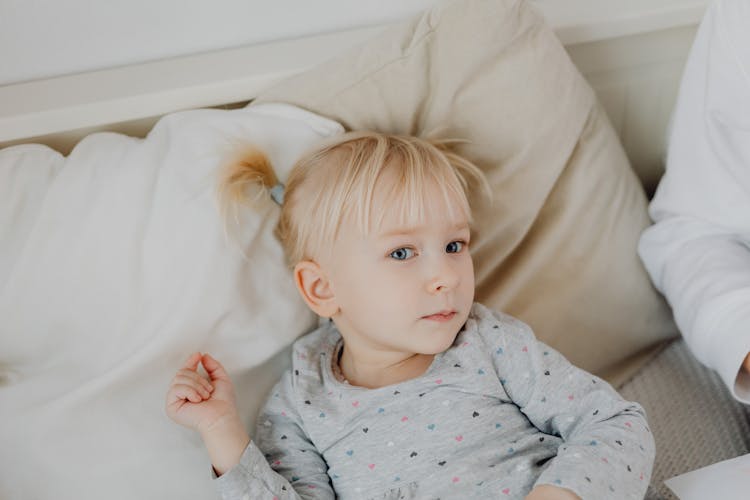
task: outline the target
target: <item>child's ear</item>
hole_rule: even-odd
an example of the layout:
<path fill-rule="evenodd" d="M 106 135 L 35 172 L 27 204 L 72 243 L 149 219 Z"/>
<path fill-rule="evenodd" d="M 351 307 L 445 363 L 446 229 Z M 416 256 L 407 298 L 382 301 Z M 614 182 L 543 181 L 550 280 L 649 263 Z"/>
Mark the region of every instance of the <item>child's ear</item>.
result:
<path fill-rule="evenodd" d="M 300 293 L 310 309 L 320 316 L 330 318 L 338 311 L 338 307 L 326 273 L 323 270 L 316 262 L 306 260 L 298 263 L 294 268 L 294 275 L 295 283 Z"/>

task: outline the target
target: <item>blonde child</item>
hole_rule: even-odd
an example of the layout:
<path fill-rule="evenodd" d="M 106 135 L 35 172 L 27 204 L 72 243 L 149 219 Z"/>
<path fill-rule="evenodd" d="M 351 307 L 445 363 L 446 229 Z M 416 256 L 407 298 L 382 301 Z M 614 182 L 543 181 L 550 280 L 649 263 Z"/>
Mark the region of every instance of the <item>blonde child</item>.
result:
<path fill-rule="evenodd" d="M 260 414 L 254 438 L 249 438 L 235 407 L 232 383 L 220 363 L 208 354 L 194 353 L 178 372 L 167 394 L 167 414 L 177 422 L 200 432 L 215 471 L 217 487 L 223 498 L 274 499 L 307 498 L 447 499 L 490 498 L 566 499 L 573 498 L 642 498 L 648 485 L 655 447 L 641 406 L 622 399 L 607 383 L 569 364 L 560 354 L 536 340 L 524 323 L 475 303 L 473 265 L 469 252 L 471 212 L 467 194 L 471 187 L 488 186 L 480 170 L 442 145 L 411 137 L 359 132 L 346 134 L 297 162 L 285 188 L 277 233 L 285 248 L 298 290 L 309 307 L 328 322 L 294 343 L 292 368 L 272 390 Z M 263 155 L 256 152 L 233 166 L 223 185 L 224 199 L 231 204 L 247 194 L 248 186 L 255 183 L 281 201 L 281 188 Z M 196 371 L 201 362 L 208 375 L 207 380 Z"/>

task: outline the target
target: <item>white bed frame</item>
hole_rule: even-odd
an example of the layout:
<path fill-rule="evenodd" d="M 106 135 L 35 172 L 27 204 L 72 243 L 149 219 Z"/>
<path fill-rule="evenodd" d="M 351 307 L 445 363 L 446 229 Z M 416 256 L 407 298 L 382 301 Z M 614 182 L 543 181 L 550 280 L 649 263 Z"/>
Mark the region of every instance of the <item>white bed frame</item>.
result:
<path fill-rule="evenodd" d="M 0 147 L 27 142 L 41 142 L 66 154 L 80 138 L 94 131 L 109 130 L 142 137 L 161 115 L 183 109 L 214 106 L 235 106 L 245 103 L 262 90 L 284 78 L 313 66 L 377 34 L 384 26 L 366 28 L 201 54 L 142 64 L 16 84 L 0 86 Z M 554 28 L 574 62 L 595 89 L 618 133 L 636 171 L 649 192 L 661 176 L 666 131 L 684 62 L 696 29 L 709 0 L 537 0 L 532 2 L 538 7 Z"/>

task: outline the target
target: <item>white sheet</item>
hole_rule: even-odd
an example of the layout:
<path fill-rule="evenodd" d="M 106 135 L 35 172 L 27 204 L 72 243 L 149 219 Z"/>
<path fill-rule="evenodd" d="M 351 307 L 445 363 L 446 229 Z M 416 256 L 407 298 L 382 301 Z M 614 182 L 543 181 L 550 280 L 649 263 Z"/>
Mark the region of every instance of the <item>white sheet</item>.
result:
<path fill-rule="evenodd" d="M 217 208 L 215 192 L 216 169 L 238 143 L 249 141 L 265 150 L 283 179 L 298 155 L 325 137 L 343 131 L 339 124 L 290 106 L 271 104 L 230 111 L 200 110 L 173 114 L 161 120 L 145 140 L 107 133 L 86 137 L 67 158 L 39 145 L 16 146 L 0 152 L 0 498 L 201 499 L 214 497 L 207 459 L 197 436 L 166 419 L 163 399 L 174 372 L 189 353 L 196 350 L 209 351 L 224 362 L 236 380 L 244 418 L 251 426 L 258 403 L 285 364 L 284 355 L 271 359 L 315 321 L 297 295 L 273 232 L 278 210 L 272 203 L 258 213 L 249 211 L 227 240 Z"/>
<path fill-rule="evenodd" d="M 736 458 L 716 463 L 666 480 L 665 484 L 682 500 L 702 500 L 714 498 L 724 500 L 746 500 L 750 489 L 750 453 Z"/>

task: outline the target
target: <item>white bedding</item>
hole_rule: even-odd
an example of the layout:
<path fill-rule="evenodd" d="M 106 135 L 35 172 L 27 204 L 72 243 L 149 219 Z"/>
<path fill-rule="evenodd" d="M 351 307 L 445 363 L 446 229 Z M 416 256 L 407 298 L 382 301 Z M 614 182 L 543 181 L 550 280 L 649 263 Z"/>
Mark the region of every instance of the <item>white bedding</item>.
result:
<path fill-rule="evenodd" d="M 238 143 L 251 142 L 266 151 L 283 179 L 297 156 L 323 138 L 343 131 L 341 125 L 291 106 L 268 104 L 230 111 L 200 110 L 167 115 L 144 140 L 109 133 L 90 135 L 66 158 L 40 145 L 17 146 L 0 151 L 0 498 L 206 499 L 213 496 L 208 460 L 196 435 L 171 423 L 163 413 L 164 395 L 175 370 L 191 351 L 209 351 L 222 360 L 236 379 L 243 415 L 250 426 L 260 400 L 285 364 L 284 355 L 271 359 L 315 321 L 297 295 L 272 230 L 279 210 L 271 203 L 259 212 L 248 211 L 226 237 L 215 196 L 216 169 Z"/>

